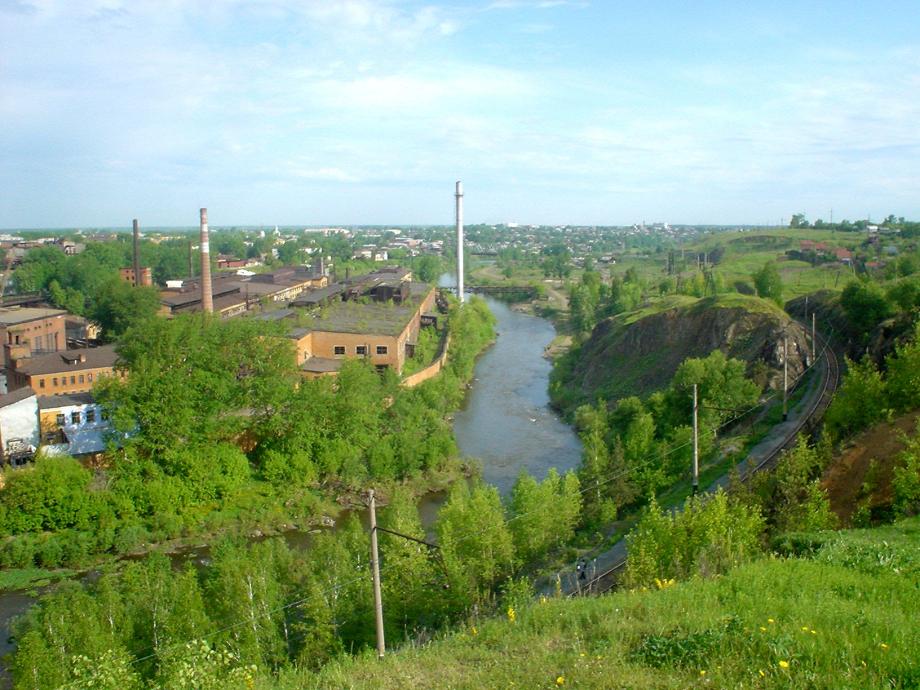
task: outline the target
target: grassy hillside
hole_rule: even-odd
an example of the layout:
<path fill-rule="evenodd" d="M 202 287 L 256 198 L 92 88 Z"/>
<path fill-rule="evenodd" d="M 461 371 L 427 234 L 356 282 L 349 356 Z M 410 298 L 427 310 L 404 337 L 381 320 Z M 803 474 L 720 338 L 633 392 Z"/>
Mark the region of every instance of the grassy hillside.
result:
<path fill-rule="evenodd" d="M 920 519 L 915 518 L 884 528 L 800 536 L 789 542 L 792 548 L 811 552 L 807 556 L 771 557 L 743 566 L 720 578 L 665 585 L 663 591 L 621 592 L 603 597 L 575 600 L 551 599 L 518 608 L 512 616 L 467 624 L 463 631 L 420 647 L 400 650 L 379 663 L 371 654 L 330 665 L 317 676 L 295 673 L 280 679 L 278 687 L 347 688 L 693 688 L 916 688 L 920 683 L 920 630 L 915 616 L 920 607 Z"/>
<path fill-rule="evenodd" d="M 635 311 L 619 315 L 598 324 L 591 335 L 581 346 L 558 361 L 551 380 L 550 393 L 555 404 L 567 411 L 584 402 L 593 402 L 599 396 L 611 401 L 630 395 L 644 396 L 667 385 L 680 363 L 689 357 L 704 357 L 716 348 L 748 362 L 764 361 L 769 368 L 781 367 L 775 351 L 784 331 L 789 333 L 794 377 L 801 367 L 797 353 L 805 352 L 804 335 L 797 326 L 789 326 L 789 317 L 771 301 L 736 293 L 726 293 L 714 297 L 698 298 L 681 295 L 671 295 Z"/>

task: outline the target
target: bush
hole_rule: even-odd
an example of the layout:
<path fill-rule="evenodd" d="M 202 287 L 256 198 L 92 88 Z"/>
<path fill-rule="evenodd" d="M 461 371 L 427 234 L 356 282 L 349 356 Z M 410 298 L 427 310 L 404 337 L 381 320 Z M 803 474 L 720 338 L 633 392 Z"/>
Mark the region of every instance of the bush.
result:
<path fill-rule="evenodd" d="M 63 559 L 63 549 L 61 539 L 57 536 L 51 536 L 39 543 L 37 551 L 37 562 L 41 567 L 52 569 L 60 566 Z"/>
<path fill-rule="evenodd" d="M 34 535 L 26 534 L 11 538 L 0 552 L 0 565 L 5 568 L 28 568 L 34 565 L 37 546 L 37 539 Z"/>
<path fill-rule="evenodd" d="M 34 466 L 12 471 L 6 476 L 6 484 L 0 492 L 0 501 L 6 509 L 6 529 L 11 533 L 32 532 L 70 528 L 89 529 L 95 522 L 94 510 L 97 505 L 88 489 L 92 474 L 71 457 L 48 457 L 39 455 Z"/>
<path fill-rule="evenodd" d="M 662 510 L 653 499 L 637 526 L 627 537 L 629 556 L 624 582 L 630 587 L 648 586 L 656 580 L 683 579 L 696 574 L 707 576 L 719 574 L 751 558 L 761 550 L 760 539 L 764 529 L 764 520 L 758 511 L 742 504 L 730 502 L 727 495 L 720 489 L 715 495 L 689 498 L 683 510 L 669 513 Z"/>
<path fill-rule="evenodd" d="M 920 513 L 920 425 L 918 425 L 918 435 L 909 443 L 909 447 L 900 456 L 893 472 L 892 487 L 894 495 L 894 508 L 896 513 L 901 516 L 910 516 Z"/>
<path fill-rule="evenodd" d="M 114 538 L 113 547 L 116 553 L 120 555 L 124 555 L 133 551 L 144 542 L 149 540 L 150 536 L 146 529 L 142 525 L 135 523 L 131 523 L 123 526 L 118 529 Z"/>

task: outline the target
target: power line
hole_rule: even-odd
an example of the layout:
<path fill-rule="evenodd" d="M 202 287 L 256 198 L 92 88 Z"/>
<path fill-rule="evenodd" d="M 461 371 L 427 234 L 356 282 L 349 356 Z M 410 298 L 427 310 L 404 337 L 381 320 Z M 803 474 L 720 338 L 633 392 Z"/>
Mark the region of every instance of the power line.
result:
<path fill-rule="evenodd" d="M 313 596 L 304 597 L 263 612 L 206 634 L 187 640 L 166 645 L 162 648 L 146 647 L 153 652 L 132 660 L 128 666 L 133 666 L 154 658 L 166 651 L 177 649 L 195 640 L 206 640 L 275 614 L 301 605 L 310 600 Z M 576 495 L 582 496 L 587 493 L 648 465 L 655 460 L 663 460 L 674 453 L 692 444 L 692 440 L 669 449 L 663 453 L 649 454 L 633 467 L 625 469 L 587 487 L 582 487 Z M 762 400 L 719 425 L 713 431 L 718 432 L 757 409 L 766 405 L 777 396 L 779 392 L 775 391 Z M 793 381 L 793 389 L 808 372 L 814 368 L 830 347 L 829 340 L 825 338 L 825 343 L 819 355 Z M 366 580 L 367 573 L 320 591 L 319 595 L 333 594 L 344 587 Z M 546 508 L 541 508 L 511 516 L 505 520 L 505 525 L 527 516 L 541 511 Z M 480 534 L 472 532 L 455 540 L 455 544 L 463 543 Z M 61 690 L 76 686 L 77 681 L 72 681 L 57 687 Z M 357 567 L 363 567 L 371 564 L 362 562 Z M 387 568 L 385 563 L 380 570 Z"/>

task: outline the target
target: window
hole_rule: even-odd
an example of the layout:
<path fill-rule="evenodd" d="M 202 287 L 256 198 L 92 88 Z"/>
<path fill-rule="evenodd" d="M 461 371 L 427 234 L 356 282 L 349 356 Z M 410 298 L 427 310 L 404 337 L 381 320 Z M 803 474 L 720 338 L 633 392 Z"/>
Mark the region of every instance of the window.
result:
<path fill-rule="evenodd" d="M 79 424 L 81 419 L 81 413 L 76 411 L 71 414 L 71 423 L 75 425 Z"/>
<path fill-rule="evenodd" d="M 388 352 L 388 346 L 379 345 L 377 346 L 376 347 L 376 354 L 381 355 L 386 355 Z"/>
<path fill-rule="evenodd" d="M 359 355 L 366 355 L 367 353 L 367 346 L 363 345 L 358 345 L 360 346 L 356 346 L 356 354 Z"/>
<path fill-rule="evenodd" d="M 58 379 L 57 377 L 53 377 L 52 382 L 53 386 L 57 387 L 58 385 Z"/>
<path fill-rule="evenodd" d="M 88 377 L 88 381 L 91 382 L 93 381 L 93 375 L 94 374 L 90 373 L 86 376 Z"/>
<path fill-rule="evenodd" d="M 64 425 L 66 420 L 65 419 L 65 415 L 62 413 L 58 413 L 56 416 L 56 422 L 59 427 Z"/>
<path fill-rule="evenodd" d="M 43 378 L 41 379 L 39 379 L 39 387 L 43 389 L 44 387 L 45 389 L 45 379 Z"/>
<path fill-rule="evenodd" d="M 76 377 L 71 375 L 70 380 L 71 385 L 75 385 L 76 383 Z"/>
<path fill-rule="evenodd" d="M 79 383 L 82 384 L 85 382 L 84 375 L 80 374 L 82 375 L 79 375 Z"/>
<path fill-rule="evenodd" d="M 95 408 L 89 408 L 86 412 L 86 423 L 94 423 L 96 418 L 96 412 Z"/>
<path fill-rule="evenodd" d="M 345 346 L 334 346 L 334 354 L 337 355 L 344 355 L 346 354 L 346 350 Z"/>

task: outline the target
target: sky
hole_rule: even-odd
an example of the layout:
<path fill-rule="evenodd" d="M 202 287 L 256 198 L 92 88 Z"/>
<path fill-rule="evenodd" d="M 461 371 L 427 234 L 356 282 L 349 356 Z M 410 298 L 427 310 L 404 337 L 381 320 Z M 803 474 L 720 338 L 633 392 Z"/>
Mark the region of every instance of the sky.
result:
<path fill-rule="evenodd" d="M 199 207 L 208 206 L 211 225 L 451 224 L 455 180 L 464 180 L 466 222 L 618 225 L 639 222 L 776 224 L 801 211 L 810 219 L 920 217 L 920 2 L 772 2 L 496 0 L 439 2 L 345 0 L 0 0 L 0 228 L 129 226 L 135 216 L 146 226 L 196 225 Z"/>

